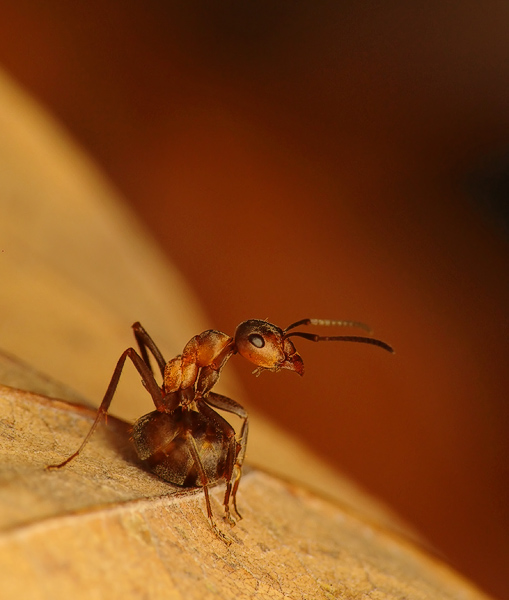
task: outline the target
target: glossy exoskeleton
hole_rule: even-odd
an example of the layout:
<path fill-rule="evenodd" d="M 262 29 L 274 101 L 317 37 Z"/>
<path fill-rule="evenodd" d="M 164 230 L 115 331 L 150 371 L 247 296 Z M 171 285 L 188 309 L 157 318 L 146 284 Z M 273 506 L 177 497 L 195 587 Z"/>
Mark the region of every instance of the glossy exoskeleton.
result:
<path fill-rule="evenodd" d="M 133 348 L 126 349 L 118 361 L 109 385 L 90 430 L 77 451 L 60 464 L 50 465 L 50 469 L 62 467 L 78 456 L 109 409 L 126 359 L 130 358 L 140 375 L 144 386 L 152 397 L 156 410 L 138 419 L 132 427 L 132 440 L 138 455 L 148 469 L 170 483 L 186 487 L 203 487 L 209 521 L 217 536 L 228 544 L 232 541 L 215 525 L 207 486 L 223 480 L 227 483 L 224 500 L 225 518 L 232 526 L 235 522 L 230 510 L 230 503 L 237 519 L 241 518 L 236 506 L 236 497 L 246 450 L 248 431 L 248 415 L 244 408 L 234 400 L 212 391 L 225 365 L 236 352 L 256 365 L 255 373 L 285 369 L 304 375 L 303 361 L 290 338 L 298 336 L 312 341 L 345 341 L 372 344 L 392 352 L 392 348 L 387 344 L 374 338 L 358 336 L 323 336 L 293 330 L 302 325 L 359 327 L 369 331 L 366 326 L 359 322 L 306 319 L 295 322 L 284 330 L 263 320 L 252 319 L 239 324 L 233 337 L 215 330 L 208 330 L 192 338 L 186 345 L 181 354 L 166 362 L 153 340 L 139 322 L 133 325 L 134 334 L 139 347 L 139 353 Z M 238 436 L 230 424 L 217 413 L 216 408 L 231 413 L 243 420 Z M 149 351 L 155 359 L 163 380 L 162 385 L 156 383 L 149 356 Z"/>

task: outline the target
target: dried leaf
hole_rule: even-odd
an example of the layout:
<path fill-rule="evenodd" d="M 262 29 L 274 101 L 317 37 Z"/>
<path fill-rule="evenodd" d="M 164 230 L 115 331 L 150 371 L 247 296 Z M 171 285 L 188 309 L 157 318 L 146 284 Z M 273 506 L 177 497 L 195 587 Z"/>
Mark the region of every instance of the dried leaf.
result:
<path fill-rule="evenodd" d="M 244 518 L 232 529 L 220 520 L 223 486 L 213 489 L 214 509 L 219 524 L 235 540 L 229 548 L 213 534 L 206 519 L 202 491 L 187 491 L 171 486 L 141 469 L 130 449 L 127 424 L 110 418 L 107 429 L 102 427 L 80 457 L 60 470 L 49 471 L 44 468 L 73 452 L 90 426 L 94 411 L 52 399 L 4 387 L 0 388 L 0 567 L 2 574 L 2 598 L 148 598 L 203 599 L 216 597 L 227 598 L 399 598 L 407 600 L 429 598 L 479 600 L 486 597 L 468 586 L 450 570 L 375 524 L 370 524 L 295 485 L 285 483 L 258 470 L 248 470 L 241 483 L 239 503 Z"/>

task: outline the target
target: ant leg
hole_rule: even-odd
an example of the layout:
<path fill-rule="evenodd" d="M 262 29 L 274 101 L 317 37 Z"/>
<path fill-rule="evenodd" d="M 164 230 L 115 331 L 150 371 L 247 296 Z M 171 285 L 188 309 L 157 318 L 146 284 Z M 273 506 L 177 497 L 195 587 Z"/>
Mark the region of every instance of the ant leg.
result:
<path fill-rule="evenodd" d="M 162 405 L 162 394 L 161 389 L 156 382 L 150 369 L 140 356 L 136 352 L 133 348 L 128 348 L 121 356 L 118 361 L 106 392 L 104 397 L 99 407 L 94 421 L 89 431 L 78 450 L 61 463 L 47 466 L 46 469 L 55 469 L 63 467 L 79 455 L 90 439 L 92 435 L 103 418 L 107 413 L 115 392 L 127 357 L 129 357 L 140 374 L 143 382 L 146 388 L 152 396 L 156 408 Z"/>
<path fill-rule="evenodd" d="M 236 453 L 236 457 L 232 471 L 231 479 L 227 482 L 227 486 L 224 503 L 227 514 L 229 516 L 229 506 L 230 492 L 234 511 L 238 519 L 243 519 L 237 508 L 236 500 L 236 496 L 242 473 L 242 467 L 246 452 L 248 432 L 249 427 L 248 420 L 248 413 L 240 404 L 228 397 L 212 392 L 203 400 L 214 407 L 234 414 L 243 420 L 238 442 L 240 447 Z"/>
<path fill-rule="evenodd" d="M 230 497 L 231 499 L 234 513 L 237 520 L 242 520 L 242 516 L 237 509 L 236 500 L 236 495 L 242 473 L 241 465 L 238 464 L 235 460 L 235 455 L 238 450 L 238 445 L 234 437 L 227 454 L 228 469 L 225 494 L 223 503 L 225 511 L 225 518 L 230 524 L 232 526 L 236 525 L 236 520 L 231 516 L 230 509 Z"/>
<path fill-rule="evenodd" d="M 223 395 L 211 392 L 203 399 L 209 405 L 224 411 L 229 412 L 237 416 L 243 420 L 239 437 L 239 441 L 241 448 L 237 456 L 237 464 L 242 465 L 245 455 L 247 443 L 247 439 L 249 426 L 248 421 L 248 414 L 244 407 L 232 399 Z"/>
<path fill-rule="evenodd" d="M 188 433 L 187 437 L 190 442 L 189 448 L 199 474 L 201 480 L 206 502 L 208 520 L 214 532 L 220 540 L 229 546 L 233 540 L 220 531 L 215 522 L 213 517 L 208 488 L 208 480 L 198 450 L 195 439 L 192 434 Z"/>
<path fill-rule="evenodd" d="M 208 420 L 215 423 L 217 429 L 221 431 L 227 445 L 227 451 L 223 475 L 226 482 L 226 486 L 225 497 L 223 503 L 225 511 L 225 520 L 233 527 L 236 523 L 230 513 L 229 499 L 232 491 L 233 474 L 235 469 L 235 463 L 238 452 L 238 445 L 235 435 L 235 431 L 231 425 L 220 415 L 207 405 L 203 398 L 198 401 L 198 409 Z"/>
<path fill-rule="evenodd" d="M 152 372 L 152 368 L 147 349 L 150 350 L 156 361 L 160 370 L 162 376 L 164 377 L 164 371 L 166 362 L 157 346 L 151 337 L 139 322 L 135 322 L 132 326 L 136 340 L 138 344 L 143 361 L 147 364 Z"/>

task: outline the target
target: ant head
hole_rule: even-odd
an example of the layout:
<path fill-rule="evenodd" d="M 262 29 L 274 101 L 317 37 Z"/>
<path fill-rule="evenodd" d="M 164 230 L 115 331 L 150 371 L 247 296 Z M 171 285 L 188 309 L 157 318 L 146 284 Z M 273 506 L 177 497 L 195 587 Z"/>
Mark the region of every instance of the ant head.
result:
<path fill-rule="evenodd" d="M 236 349 L 239 353 L 257 366 L 255 373 L 259 374 L 262 370 L 278 371 L 282 369 L 292 370 L 303 376 L 304 370 L 303 361 L 289 337 L 300 337 L 314 342 L 329 341 L 341 341 L 362 343 L 377 346 L 393 354 L 393 348 L 388 344 L 378 339 L 364 336 L 349 335 L 331 336 L 322 336 L 312 333 L 297 331 L 290 331 L 300 326 L 309 326 L 341 327 L 343 326 L 360 328 L 371 333 L 370 327 L 360 322 L 317 319 L 302 319 L 290 325 L 284 330 L 263 320 L 249 320 L 242 323 L 237 327 L 234 339 Z"/>
<path fill-rule="evenodd" d="M 305 372 L 302 359 L 296 350 L 292 342 L 285 336 L 285 332 L 278 327 L 266 321 L 252 319 L 242 323 L 237 327 L 234 338 L 236 347 L 239 354 L 257 366 L 260 371 L 265 369 L 275 371 L 283 369 L 291 370 L 301 375 Z"/>

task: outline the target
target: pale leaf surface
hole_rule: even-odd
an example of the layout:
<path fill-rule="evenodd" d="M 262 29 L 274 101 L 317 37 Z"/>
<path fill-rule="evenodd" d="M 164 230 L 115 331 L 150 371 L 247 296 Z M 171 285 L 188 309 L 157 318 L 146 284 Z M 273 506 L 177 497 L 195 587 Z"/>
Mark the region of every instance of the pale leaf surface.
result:
<path fill-rule="evenodd" d="M 248 470 L 241 483 L 238 503 L 244 518 L 232 529 L 221 520 L 222 485 L 213 489 L 214 512 L 219 525 L 234 541 L 228 547 L 212 533 L 205 516 L 203 494 L 196 490 L 185 491 L 162 481 L 141 469 L 130 447 L 127 424 L 111 418 L 107 428 L 101 428 L 81 456 L 61 470 L 47 471 L 45 465 L 61 460 L 77 447 L 91 425 L 94 412 L 56 400 L 4 387 L 0 391 L 0 567 L 2 574 L 2 598 L 75 598 L 106 597 L 198 599 L 209 598 L 386 598 L 408 600 L 429 598 L 479 600 L 485 596 L 470 587 L 455 574 L 402 539 L 302 489 L 256 470 Z"/>

